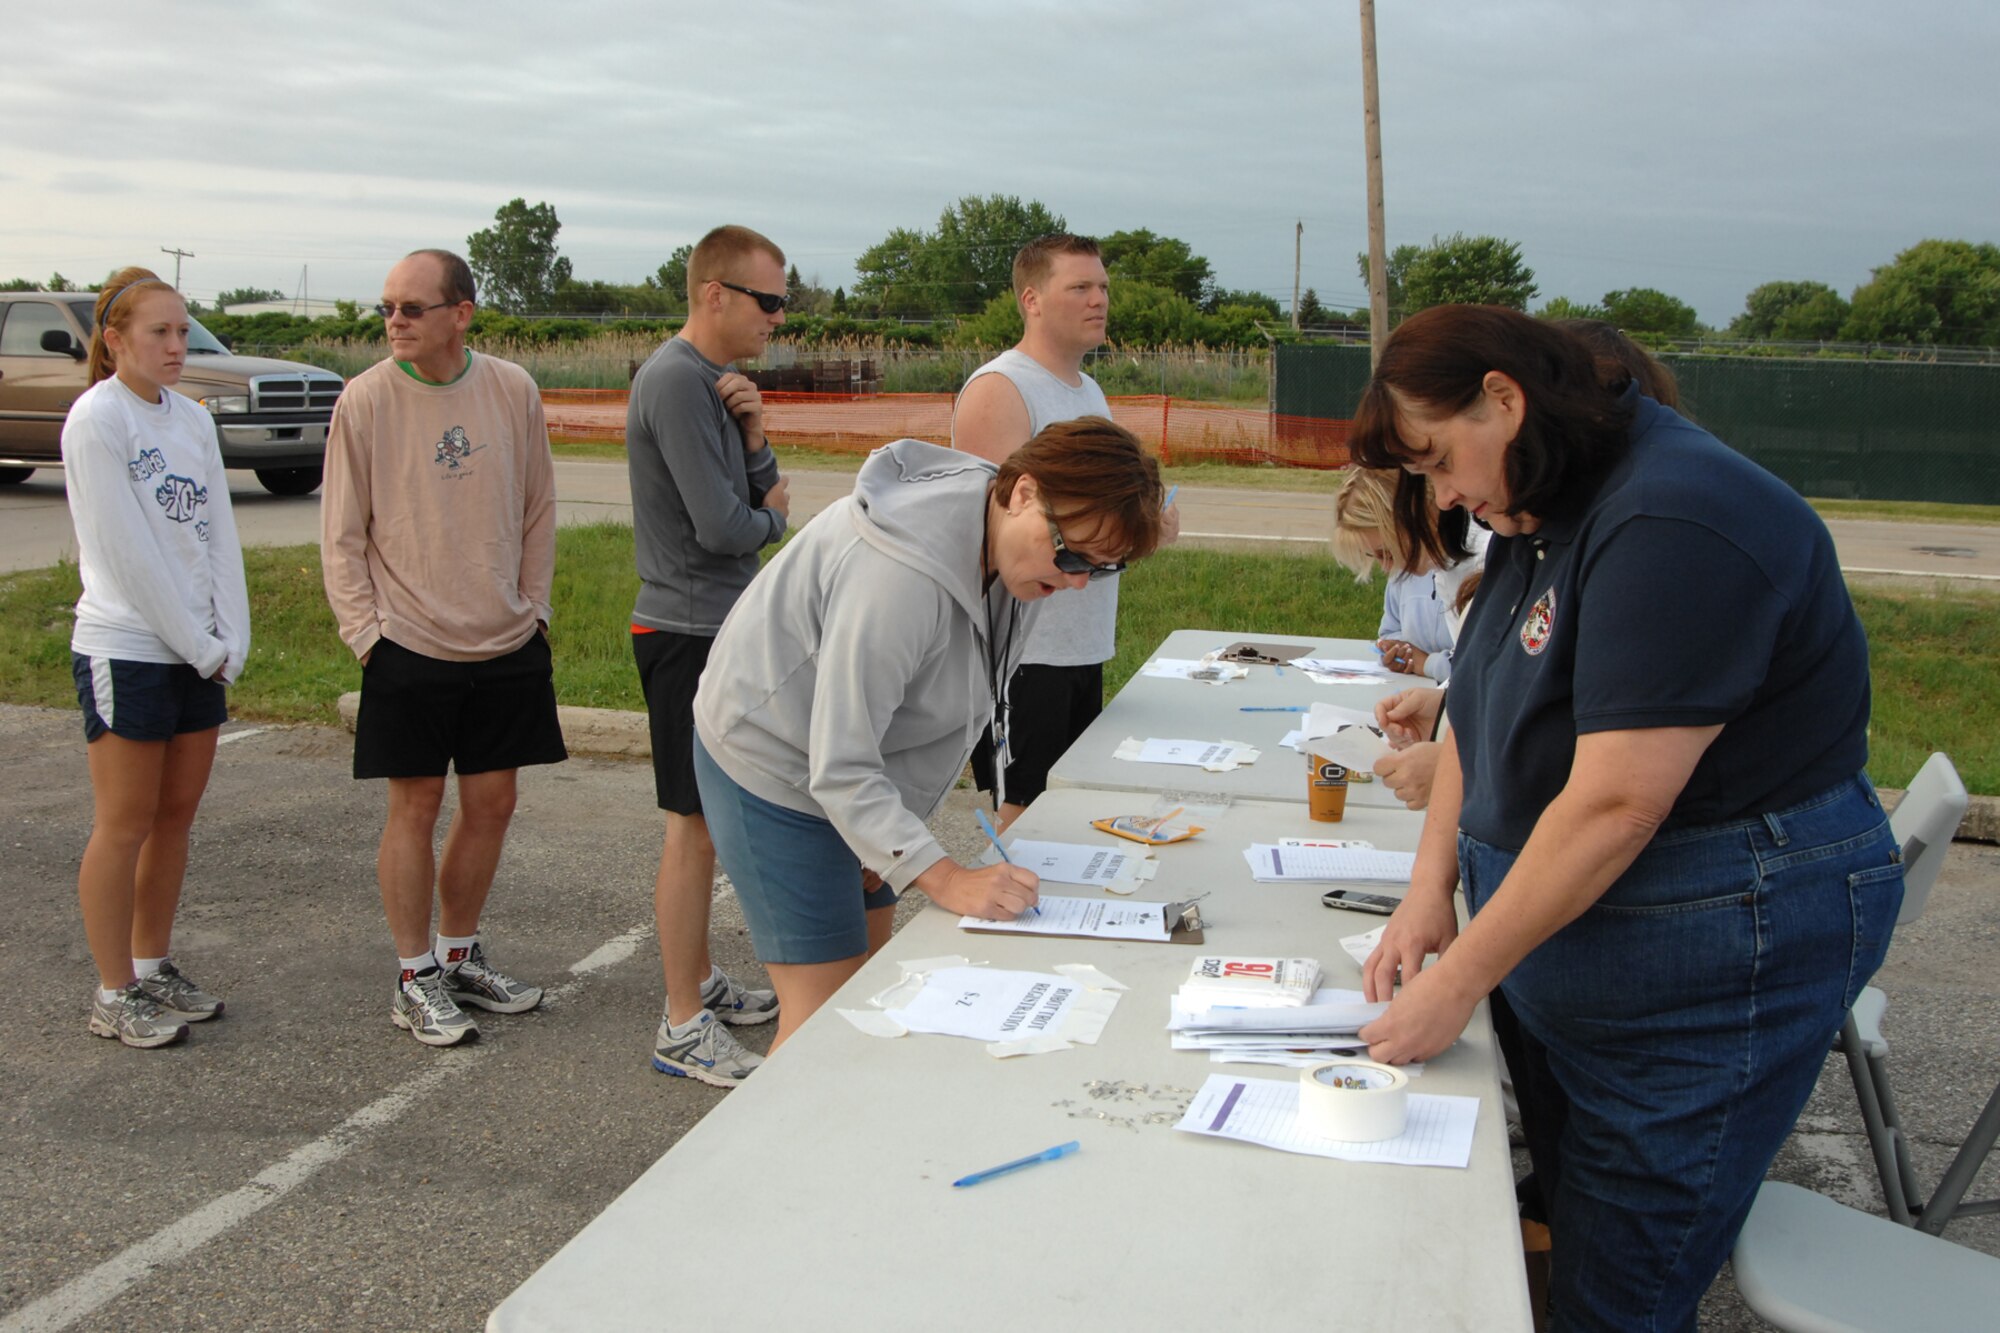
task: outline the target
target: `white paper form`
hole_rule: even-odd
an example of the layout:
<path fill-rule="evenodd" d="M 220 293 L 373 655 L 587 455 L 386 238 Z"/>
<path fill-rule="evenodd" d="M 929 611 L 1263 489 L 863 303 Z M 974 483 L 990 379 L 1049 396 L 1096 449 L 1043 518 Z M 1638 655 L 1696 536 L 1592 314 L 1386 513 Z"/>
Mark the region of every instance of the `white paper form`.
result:
<path fill-rule="evenodd" d="M 920 990 L 886 1013 L 909 1031 L 969 1038 L 984 1041 L 1007 1041 L 1062 1030 L 1066 1013 L 1084 989 L 1080 983 L 1060 975 L 976 967 L 955 967 L 928 973 Z"/>
<path fill-rule="evenodd" d="M 1259 882 L 1293 882 L 1312 881 L 1408 885 L 1413 871 L 1415 854 L 1374 849 L 1283 846 L 1268 844 L 1254 844 L 1244 852 L 1254 878 Z"/>
<path fill-rule="evenodd" d="M 1366 659 L 1328 659 L 1300 658 L 1292 664 L 1302 669 L 1313 682 L 1321 684 L 1380 684 L 1391 678 L 1391 674 L 1377 662 Z"/>
<path fill-rule="evenodd" d="M 1166 941 L 1170 939 L 1164 904 L 1155 902 L 1115 902 L 1106 900 L 1044 895 L 1039 898 L 1040 916 L 1031 912 L 1009 921 L 993 921 L 969 915 L 961 918 L 960 927 L 992 932 L 1093 937 L 1107 939 Z"/>
<path fill-rule="evenodd" d="M 1149 858 L 1117 848 L 1060 842 L 1018 839 L 1008 844 L 1007 853 L 1012 863 L 1034 871 L 1040 879 L 1057 883 L 1105 887 L 1143 877 L 1143 867 Z"/>
<path fill-rule="evenodd" d="M 1479 1098 L 1409 1093 L 1406 1131 L 1394 1139 L 1365 1143 L 1326 1139 L 1305 1133 L 1297 1126 L 1299 1082 L 1246 1078 L 1211 1073 L 1175 1128 L 1193 1133 L 1240 1140 L 1290 1152 L 1356 1161 L 1419 1166 L 1467 1167 L 1478 1113 Z"/>
<path fill-rule="evenodd" d="M 1126 761 L 1194 766 L 1209 771 L 1229 771 L 1241 765 L 1252 763 L 1261 755 L 1256 747 L 1238 741 L 1150 738 L 1142 742 L 1128 737 L 1114 752 L 1114 757 Z"/>

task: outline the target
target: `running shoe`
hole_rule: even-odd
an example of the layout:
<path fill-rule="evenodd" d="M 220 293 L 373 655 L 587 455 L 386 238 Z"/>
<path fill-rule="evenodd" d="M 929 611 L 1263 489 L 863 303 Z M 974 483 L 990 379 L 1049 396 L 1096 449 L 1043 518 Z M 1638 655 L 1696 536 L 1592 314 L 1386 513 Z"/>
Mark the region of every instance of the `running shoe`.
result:
<path fill-rule="evenodd" d="M 663 1014 L 657 1032 L 652 1064 L 656 1070 L 674 1076 L 691 1077 L 718 1087 L 730 1088 L 739 1084 L 764 1061 L 762 1057 L 745 1049 L 713 1013 L 705 1009 L 698 1015 L 696 1028 L 690 1035 L 673 1036 L 667 1017 Z"/>
<path fill-rule="evenodd" d="M 163 961 L 158 971 L 148 976 L 139 978 L 137 983 L 165 1013 L 191 1023 L 208 1020 L 221 1015 L 226 1007 L 222 1000 L 201 990 L 168 959 Z"/>
<path fill-rule="evenodd" d="M 448 991 L 442 970 L 427 968 L 397 986 L 392 1005 L 392 1021 L 422 1043 L 431 1046 L 451 1046 L 478 1033 L 477 1023 L 459 1008 Z"/>
<path fill-rule="evenodd" d="M 129 1047 L 150 1048 L 165 1045 L 185 1037 L 189 1030 L 186 1022 L 165 1012 L 136 980 L 119 991 L 108 1001 L 94 996 L 89 1023 L 90 1032 L 98 1036 L 117 1039 Z"/>
<path fill-rule="evenodd" d="M 733 1025 L 755 1025 L 773 1021 L 778 1015 L 779 1006 L 774 991 L 766 989 L 747 989 L 718 968 L 715 974 L 719 979 L 704 987 L 701 998 L 704 1006 L 724 1022 Z"/>
<path fill-rule="evenodd" d="M 467 958 L 443 967 L 445 985 L 452 999 L 462 1006 L 468 1005 L 503 1014 L 515 1014 L 536 1008 L 543 996 L 543 989 L 511 979 L 486 963 L 481 944 L 474 942 Z"/>

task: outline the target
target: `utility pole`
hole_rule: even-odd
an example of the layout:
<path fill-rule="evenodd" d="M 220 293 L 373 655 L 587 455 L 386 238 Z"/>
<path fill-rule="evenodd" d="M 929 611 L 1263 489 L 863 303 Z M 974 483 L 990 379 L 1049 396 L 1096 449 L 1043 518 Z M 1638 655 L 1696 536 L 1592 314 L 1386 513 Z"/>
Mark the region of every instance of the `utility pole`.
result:
<path fill-rule="evenodd" d="M 1359 0 L 1361 29 L 1369 248 L 1369 271 L 1371 340 L 1371 368 L 1378 363 L 1388 332 L 1388 305 L 1385 233 L 1374 0 Z"/>
<path fill-rule="evenodd" d="M 1295 333 L 1301 329 L 1301 323 L 1299 310 L 1300 298 L 1300 268 L 1302 241 L 1302 219 L 1295 224 L 1295 259 L 1294 282 L 1291 310 L 1291 324 Z"/>
<path fill-rule="evenodd" d="M 177 292 L 180 286 L 181 268 L 181 260 L 185 258 L 192 258 L 197 257 L 191 252 L 187 252 L 178 248 L 161 247 L 161 253 L 170 254 L 176 257 L 174 288 Z"/>

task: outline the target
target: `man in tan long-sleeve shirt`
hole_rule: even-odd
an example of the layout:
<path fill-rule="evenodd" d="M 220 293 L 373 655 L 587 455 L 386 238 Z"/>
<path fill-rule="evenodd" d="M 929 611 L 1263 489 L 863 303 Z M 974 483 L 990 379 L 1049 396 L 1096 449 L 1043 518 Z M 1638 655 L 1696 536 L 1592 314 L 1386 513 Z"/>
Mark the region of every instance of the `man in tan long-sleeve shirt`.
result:
<path fill-rule="evenodd" d="M 322 575 L 341 636 L 363 664 L 362 700 L 356 726 L 354 777 L 388 779 L 388 813 L 378 855 L 378 881 L 400 962 L 391 1019 L 426 1045 L 453 1045 L 478 1031 L 464 1004 L 506 1014 L 533 1009 L 543 992 L 506 976 L 488 964 L 478 937 L 479 918 L 492 884 L 515 803 L 519 767 L 564 760 L 546 632 L 554 558 L 555 502 L 552 463 L 538 390 L 520 367 L 465 348 L 476 292 L 466 262 L 445 250 L 421 250 L 395 265 L 384 285 L 381 307 L 392 356 L 351 380 L 336 406 L 328 441 L 322 509 Z M 459 806 L 438 864 L 431 851 L 448 772 L 457 769 Z M 431 935 L 433 884 L 439 906 L 435 943 Z"/>

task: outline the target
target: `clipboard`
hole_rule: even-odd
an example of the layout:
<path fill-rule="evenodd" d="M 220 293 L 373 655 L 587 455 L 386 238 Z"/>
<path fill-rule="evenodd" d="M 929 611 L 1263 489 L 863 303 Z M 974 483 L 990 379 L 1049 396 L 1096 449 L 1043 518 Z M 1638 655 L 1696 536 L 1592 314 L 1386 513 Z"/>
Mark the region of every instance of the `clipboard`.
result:
<path fill-rule="evenodd" d="M 1168 927 L 1168 937 L 1165 941 L 1151 940 L 1107 939 L 1103 936 L 1066 932 L 1027 932 L 960 923 L 960 929 L 968 933 L 1050 939 L 1070 938 L 1087 939 L 1102 943 L 1164 943 L 1184 945 L 1199 945 L 1205 943 L 1204 922 L 1196 900 L 1158 904 L 1163 910 Z"/>
<path fill-rule="evenodd" d="M 1266 665 L 1278 665 L 1311 654 L 1312 644 L 1292 644 L 1269 642 L 1239 641 L 1216 651 L 1215 660 L 1224 662 Z"/>

